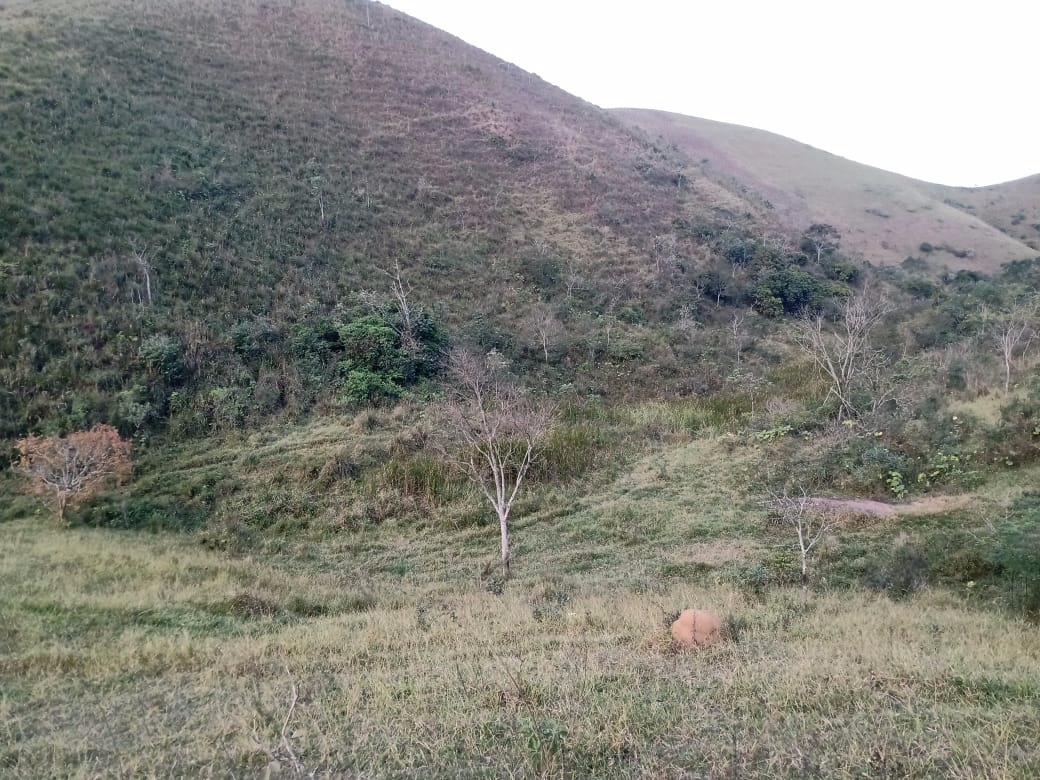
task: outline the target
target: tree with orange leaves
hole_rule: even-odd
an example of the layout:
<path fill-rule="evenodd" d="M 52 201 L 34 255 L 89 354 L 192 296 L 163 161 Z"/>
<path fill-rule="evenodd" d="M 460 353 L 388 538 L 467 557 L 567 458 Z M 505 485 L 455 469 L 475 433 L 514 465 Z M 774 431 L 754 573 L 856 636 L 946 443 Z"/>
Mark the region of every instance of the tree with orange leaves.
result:
<path fill-rule="evenodd" d="M 56 499 L 58 522 L 65 525 L 65 512 L 67 508 L 97 492 L 109 477 L 121 482 L 130 472 L 130 442 L 121 438 L 114 426 L 98 424 L 88 430 L 72 433 L 64 437 L 54 436 L 28 436 L 17 441 L 15 446 L 18 456 L 15 465 L 29 480 L 31 492 L 42 495 L 53 495 Z"/>

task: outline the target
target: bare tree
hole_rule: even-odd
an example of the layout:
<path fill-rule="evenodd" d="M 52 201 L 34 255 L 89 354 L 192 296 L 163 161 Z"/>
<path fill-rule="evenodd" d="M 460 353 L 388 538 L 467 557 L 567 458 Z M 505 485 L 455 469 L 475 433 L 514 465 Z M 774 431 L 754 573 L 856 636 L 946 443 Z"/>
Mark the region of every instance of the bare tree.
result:
<path fill-rule="evenodd" d="M 1035 301 L 1030 305 L 1017 305 L 1003 317 L 993 323 L 990 330 L 992 339 L 1000 351 L 1004 366 L 1004 393 L 1009 394 L 1013 364 L 1017 353 L 1024 352 L 1036 335 L 1034 324 L 1038 306 Z"/>
<path fill-rule="evenodd" d="M 584 287 L 585 281 L 578 264 L 573 260 L 568 260 L 565 265 L 563 279 L 565 288 L 566 298 L 569 302 L 575 291 Z"/>
<path fill-rule="evenodd" d="M 143 274 L 145 283 L 146 297 L 148 304 L 152 305 L 151 273 L 152 269 L 149 260 L 150 254 L 147 248 L 139 249 L 135 246 L 131 246 L 131 250 L 133 258 Z"/>
<path fill-rule="evenodd" d="M 319 226 L 324 226 L 326 221 L 326 214 L 324 206 L 324 199 L 322 183 L 322 178 L 319 174 L 310 178 L 311 191 L 317 201 L 319 208 Z"/>
<path fill-rule="evenodd" d="M 678 240 L 673 233 L 654 235 L 652 242 L 652 254 L 655 264 L 655 270 L 659 275 L 665 270 L 669 270 L 677 266 L 679 261 L 679 247 Z"/>
<path fill-rule="evenodd" d="M 694 308 L 688 304 L 683 304 L 679 309 L 675 327 L 678 332 L 688 336 L 694 333 L 702 324 L 696 319 Z"/>
<path fill-rule="evenodd" d="M 865 290 L 850 297 L 842 306 L 837 326 L 833 329 L 826 326 L 823 317 L 819 315 L 802 320 L 796 329 L 795 341 L 829 381 L 829 395 L 834 395 L 839 403 L 838 419 L 860 416 L 862 410 L 856 407 L 855 390 L 874 387 L 883 376 L 887 362 L 883 351 L 875 347 L 871 341 L 872 334 L 894 308 L 885 297 L 873 295 L 870 291 Z M 875 396 L 874 408 L 880 404 Z"/>
<path fill-rule="evenodd" d="M 811 555 L 814 549 L 825 534 L 831 530 L 832 524 L 825 521 L 822 515 L 818 515 L 812 511 L 812 502 L 803 488 L 798 496 L 792 496 L 785 490 L 781 492 L 770 491 L 769 505 L 778 515 L 780 522 L 793 530 L 797 539 L 800 556 L 801 572 L 801 584 L 804 592 L 808 587 Z"/>
<path fill-rule="evenodd" d="M 418 325 L 421 309 L 413 305 L 409 299 L 412 289 L 410 284 L 406 283 L 403 277 L 399 261 L 395 260 L 393 269 L 380 269 L 391 281 L 391 294 L 389 302 L 385 293 L 363 289 L 357 293 L 358 298 L 375 314 L 382 316 L 389 307 L 397 312 L 397 322 L 394 327 L 401 344 L 410 357 L 415 358 L 423 352 L 423 346 L 418 330 Z"/>
<path fill-rule="evenodd" d="M 605 338 L 605 348 L 609 351 L 612 330 L 620 323 L 617 314 L 624 292 L 624 279 L 616 278 L 610 282 L 610 293 L 603 313 L 596 320 L 601 323 Z"/>
<path fill-rule="evenodd" d="M 509 575 L 510 559 L 508 520 L 524 480 L 534 460 L 538 441 L 553 427 L 555 408 L 535 399 L 508 374 L 501 356 L 494 352 L 483 356 L 461 348 L 454 348 L 448 356 L 448 369 L 453 381 L 449 396 L 438 412 L 440 426 L 448 436 L 444 450 L 448 459 L 479 487 L 499 520 L 501 540 L 501 560 L 505 576 Z"/>
<path fill-rule="evenodd" d="M 95 493 L 111 475 L 121 479 L 128 475 L 130 467 L 130 442 L 122 439 L 114 427 L 107 425 L 96 425 L 89 430 L 76 432 L 64 437 L 52 436 L 28 436 L 17 441 L 15 446 L 18 456 L 15 466 L 30 480 L 30 490 L 40 494 L 53 494 L 56 502 L 58 522 L 64 524 L 67 507 Z"/>
<path fill-rule="evenodd" d="M 559 332 L 559 323 L 547 307 L 539 305 L 532 307 L 525 321 L 526 327 L 537 336 L 540 345 L 542 349 L 545 363 L 549 364 L 549 346 Z"/>
<path fill-rule="evenodd" d="M 417 323 L 417 311 L 411 304 L 408 299 L 412 287 L 403 281 L 399 260 L 395 260 L 394 272 L 384 271 L 391 279 L 391 291 L 400 321 L 398 333 L 402 345 L 412 358 L 422 353 L 422 344 L 418 334 Z"/>
<path fill-rule="evenodd" d="M 735 361 L 738 366 L 741 362 L 742 352 L 747 347 L 750 340 L 750 332 L 746 324 L 746 313 L 742 312 L 735 312 L 727 329 L 727 334 L 735 354 Z"/>

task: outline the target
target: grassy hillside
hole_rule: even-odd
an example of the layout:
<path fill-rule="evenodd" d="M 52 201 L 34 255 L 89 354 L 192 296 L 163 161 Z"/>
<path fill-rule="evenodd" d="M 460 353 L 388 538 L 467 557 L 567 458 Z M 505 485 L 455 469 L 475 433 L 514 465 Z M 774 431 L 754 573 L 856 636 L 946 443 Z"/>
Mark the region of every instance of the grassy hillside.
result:
<path fill-rule="evenodd" d="M 768 222 L 766 212 L 697 173 L 682 155 L 657 148 L 602 111 L 420 22 L 368 2 L 177 2 L 8 5 L 0 17 L 0 331 L 6 432 L 44 425 L 63 427 L 115 416 L 114 396 L 122 391 L 166 418 L 170 399 L 141 389 L 161 372 L 141 349 L 176 351 L 187 387 L 169 387 L 191 398 L 192 414 L 213 422 L 214 402 L 190 391 L 192 381 L 246 406 L 309 407 L 308 373 L 292 363 L 290 329 L 358 314 L 358 291 L 387 289 L 384 271 L 399 262 L 415 298 L 458 335 L 518 356 L 540 349 L 531 319 L 540 314 L 553 324 L 555 361 L 568 363 L 588 385 L 625 386 L 588 356 L 605 350 L 604 322 L 617 323 L 618 340 L 666 365 L 672 348 L 653 333 L 693 296 L 693 274 L 715 252 L 697 232 L 679 227 L 730 219 L 752 234 Z"/>
<path fill-rule="evenodd" d="M 1005 183 L 979 188 L 938 188 L 937 193 L 958 207 L 977 215 L 1010 236 L 1035 250 L 1040 251 L 1040 174 Z"/>
<path fill-rule="evenodd" d="M 782 222 L 793 230 L 802 230 L 814 223 L 832 224 L 841 231 L 843 250 L 878 264 L 896 264 L 911 256 L 924 257 L 934 268 L 967 269 L 991 273 L 1007 262 L 1035 257 L 1039 235 L 1031 226 L 1036 221 L 1037 178 L 974 190 L 929 184 L 847 160 L 787 138 L 760 130 L 663 112 L 618 108 L 613 115 L 643 129 L 651 139 L 677 147 L 728 186 L 744 188 L 750 198 L 769 203 Z M 931 245 L 934 249 L 922 254 L 921 244 Z"/>

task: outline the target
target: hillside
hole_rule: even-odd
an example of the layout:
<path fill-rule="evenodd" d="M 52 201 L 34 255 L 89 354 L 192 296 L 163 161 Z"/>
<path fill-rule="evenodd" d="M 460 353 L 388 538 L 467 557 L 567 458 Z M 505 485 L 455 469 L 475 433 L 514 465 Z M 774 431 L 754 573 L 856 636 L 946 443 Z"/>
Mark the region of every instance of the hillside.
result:
<path fill-rule="evenodd" d="M 842 250 L 877 264 L 897 264 L 910 256 L 925 257 L 933 268 L 967 269 L 992 273 L 1004 263 L 1036 256 L 1040 231 L 1033 226 L 1040 223 L 1040 176 L 980 189 L 946 187 L 930 184 L 854 162 L 766 131 L 663 112 L 634 109 L 615 109 L 613 115 L 644 130 L 650 139 L 672 146 L 697 161 L 720 182 L 769 207 L 790 231 L 803 230 L 812 223 L 832 224 L 842 233 Z M 929 253 L 920 251 L 924 243 L 934 247 Z"/>
<path fill-rule="evenodd" d="M 1034 250 L 1040 251 L 1040 174 L 1008 182 L 979 188 L 955 188 L 932 185 L 936 195 L 948 202 L 979 217 Z"/>
<path fill-rule="evenodd" d="M 1040 391 L 1040 259 L 999 266 L 1026 250 L 983 220 L 1024 233 L 1036 214 L 1031 180 L 957 194 L 832 158 L 777 137 L 739 129 L 690 135 L 684 119 L 660 120 L 675 141 L 590 105 L 448 35 L 367 0 L 8 0 L 0 5 L 0 766 L 2 777 L 749 777 L 1040 777 Z M 668 628 L 684 608 L 711 609 L 719 618 L 711 646 L 680 648 Z M 826 218 L 846 236 L 807 252 L 805 229 Z M 921 227 L 929 262 L 906 262 L 893 247 Z M 887 210 L 846 226 L 839 208 Z"/>
<path fill-rule="evenodd" d="M 597 352 L 603 322 L 626 310 L 616 332 L 663 358 L 670 348 L 638 323 L 665 323 L 693 293 L 692 274 L 714 252 L 700 235 L 674 226 L 724 221 L 756 236 L 768 229 L 770 213 L 697 172 L 681 154 L 659 149 L 608 114 L 450 36 L 376 3 L 317 0 L 295 3 L 230 2 L 111 3 L 8 3 L 0 13 L 0 352 L 2 430 L 19 430 L 72 416 L 80 422 L 112 416 L 101 398 L 156 377 L 140 357 L 140 344 L 173 345 L 212 388 L 241 389 L 248 404 L 255 384 L 268 381 L 268 395 L 299 397 L 307 378 L 278 367 L 290 364 L 289 329 L 358 311 L 358 291 L 386 289 L 384 270 L 399 262 L 416 300 L 458 335 L 519 356 L 541 349 L 530 318 L 541 311 L 560 334 L 557 358 L 577 367 Z M 616 371 L 590 366 L 582 373 L 588 386 L 616 385 Z M 263 367 L 242 352 L 267 352 Z M 150 399 L 160 416 L 167 413 L 164 399 Z"/>

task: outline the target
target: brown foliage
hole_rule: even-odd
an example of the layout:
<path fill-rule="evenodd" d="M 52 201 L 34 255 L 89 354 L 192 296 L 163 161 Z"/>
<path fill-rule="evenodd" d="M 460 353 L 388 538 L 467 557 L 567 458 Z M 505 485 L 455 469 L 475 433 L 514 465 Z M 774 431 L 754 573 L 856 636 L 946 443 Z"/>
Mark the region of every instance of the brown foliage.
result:
<path fill-rule="evenodd" d="M 18 456 L 15 465 L 29 480 L 29 490 L 40 495 L 55 495 L 59 523 L 65 523 L 65 509 L 97 492 L 109 477 L 113 477 L 120 482 L 130 473 L 130 442 L 122 439 L 114 426 L 98 424 L 89 430 L 76 432 L 64 437 L 54 436 L 28 436 L 17 441 L 15 446 Z"/>

